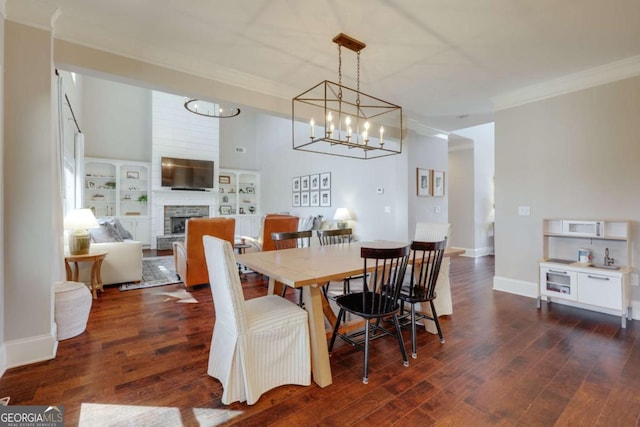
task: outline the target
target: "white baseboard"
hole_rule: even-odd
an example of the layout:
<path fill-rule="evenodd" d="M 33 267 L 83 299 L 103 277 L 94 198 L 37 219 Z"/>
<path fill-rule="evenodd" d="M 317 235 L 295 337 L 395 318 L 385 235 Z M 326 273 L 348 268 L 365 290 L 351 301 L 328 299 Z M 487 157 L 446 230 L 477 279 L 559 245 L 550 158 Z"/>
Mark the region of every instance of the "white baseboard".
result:
<path fill-rule="evenodd" d="M 460 256 L 472 257 L 477 258 L 475 257 L 480 257 L 488 255 L 492 255 L 494 252 L 493 247 L 488 247 L 475 249 L 467 248 L 454 247 L 453 249 L 461 249 L 465 251 L 466 252 Z"/>
<path fill-rule="evenodd" d="M 538 286 L 537 282 L 530 282 L 504 277 L 494 276 L 493 287 L 494 290 L 501 291 L 514 294 L 532 298 L 537 298 L 538 294 Z"/>
<path fill-rule="evenodd" d="M 6 349 L 4 343 L 0 343 L 0 376 L 1 378 L 4 374 L 7 368 L 6 361 Z"/>
<path fill-rule="evenodd" d="M 43 335 L 5 342 L 5 369 L 12 368 L 38 362 L 54 359 L 57 351 L 58 341 L 52 333 L 47 335 Z"/>
<path fill-rule="evenodd" d="M 501 291 L 514 294 L 532 298 L 538 298 L 538 282 L 528 282 L 504 277 L 494 276 L 493 287 L 494 290 Z M 620 316 L 620 312 L 615 310 L 585 305 L 570 301 L 557 298 L 552 298 L 552 304 L 561 304 L 579 308 L 587 309 L 611 315 Z M 631 303 L 633 320 L 640 320 L 638 316 L 640 312 L 640 301 L 632 301 Z M 546 301 L 546 297 L 542 297 L 542 301 Z"/>

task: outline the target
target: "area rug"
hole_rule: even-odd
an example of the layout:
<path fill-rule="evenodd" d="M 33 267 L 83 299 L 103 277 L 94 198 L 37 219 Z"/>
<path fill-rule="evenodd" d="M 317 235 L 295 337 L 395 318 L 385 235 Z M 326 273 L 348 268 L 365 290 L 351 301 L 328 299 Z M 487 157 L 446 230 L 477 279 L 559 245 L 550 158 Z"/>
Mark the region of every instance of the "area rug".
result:
<path fill-rule="evenodd" d="M 143 258 L 143 275 L 141 283 L 128 283 L 120 285 L 120 291 L 132 290 L 136 289 L 156 287 L 179 283 L 181 282 L 175 271 L 173 256 L 163 256 L 157 257 Z"/>

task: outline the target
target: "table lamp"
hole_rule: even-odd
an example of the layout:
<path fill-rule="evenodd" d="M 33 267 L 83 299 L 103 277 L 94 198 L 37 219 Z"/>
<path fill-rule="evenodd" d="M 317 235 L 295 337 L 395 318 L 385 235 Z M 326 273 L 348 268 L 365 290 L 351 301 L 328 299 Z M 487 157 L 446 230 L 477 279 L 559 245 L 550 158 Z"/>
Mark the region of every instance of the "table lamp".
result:
<path fill-rule="evenodd" d="M 87 229 L 100 227 L 93 213 L 90 209 L 71 209 L 64 218 L 64 229 L 71 230 L 69 237 L 69 249 L 71 255 L 80 255 L 89 253 L 91 236 Z"/>
<path fill-rule="evenodd" d="M 347 228 L 348 220 L 352 219 L 351 218 L 349 211 L 347 208 L 337 208 L 335 213 L 333 219 L 337 221 L 337 228 L 339 229 L 343 229 Z"/>

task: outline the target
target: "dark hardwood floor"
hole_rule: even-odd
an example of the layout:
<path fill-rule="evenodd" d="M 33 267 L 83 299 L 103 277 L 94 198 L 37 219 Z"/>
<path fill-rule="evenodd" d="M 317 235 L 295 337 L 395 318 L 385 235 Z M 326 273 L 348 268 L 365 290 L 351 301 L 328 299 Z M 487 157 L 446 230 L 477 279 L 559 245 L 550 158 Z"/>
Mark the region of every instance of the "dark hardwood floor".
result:
<path fill-rule="evenodd" d="M 493 257 L 475 259 L 460 257 L 452 259 L 451 278 L 455 314 L 441 318 L 446 342 L 441 345 L 436 336 L 419 332 L 418 358 L 404 368 L 394 339 L 376 340 L 372 346 L 369 385 L 361 384 L 362 353 L 338 342 L 331 359 L 333 384 L 325 388 L 285 386 L 269 391 L 253 406 L 237 403 L 225 407 L 220 401 L 221 384 L 206 373 L 214 316 L 210 290 L 206 287 L 192 291 L 199 304 L 182 304 L 157 292 L 179 289 L 178 285 L 123 292 L 111 286 L 94 301 L 86 333 L 59 343 L 57 359 L 8 370 L 0 380 L 0 396 L 11 396 L 11 405 L 63 405 L 66 425 L 118 425 L 216 425 L 221 424 L 301 426 L 314 425 L 440 425 L 463 426 L 525 425 L 543 426 L 562 425 L 635 426 L 640 412 L 640 329 L 637 321 L 630 322 L 627 329 L 621 329 L 618 317 L 552 304 L 537 310 L 533 299 L 492 291 Z M 246 299 L 265 294 L 265 284 L 261 277 L 251 273 L 243 283 Z M 410 334 L 404 330 L 405 343 L 410 346 Z"/>

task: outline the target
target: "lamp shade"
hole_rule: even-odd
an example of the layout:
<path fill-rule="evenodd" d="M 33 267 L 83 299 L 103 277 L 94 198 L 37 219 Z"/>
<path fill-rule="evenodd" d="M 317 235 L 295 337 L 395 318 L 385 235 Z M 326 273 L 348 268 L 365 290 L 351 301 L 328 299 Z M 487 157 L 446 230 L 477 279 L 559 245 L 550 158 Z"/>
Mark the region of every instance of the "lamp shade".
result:
<path fill-rule="evenodd" d="M 346 208 L 337 208 L 333 218 L 335 220 L 342 221 L 346 221 L 351 219 L 351 217 L 348 209 Z"/>
<path fill-rule="evenodd" d="M 100 227 L 93 213 L 90 209 L 71 209 L 67 214 L 64 219 L 64 229 L 69 230 L 83 230 L 95 228 L 99 228 Z"/>

